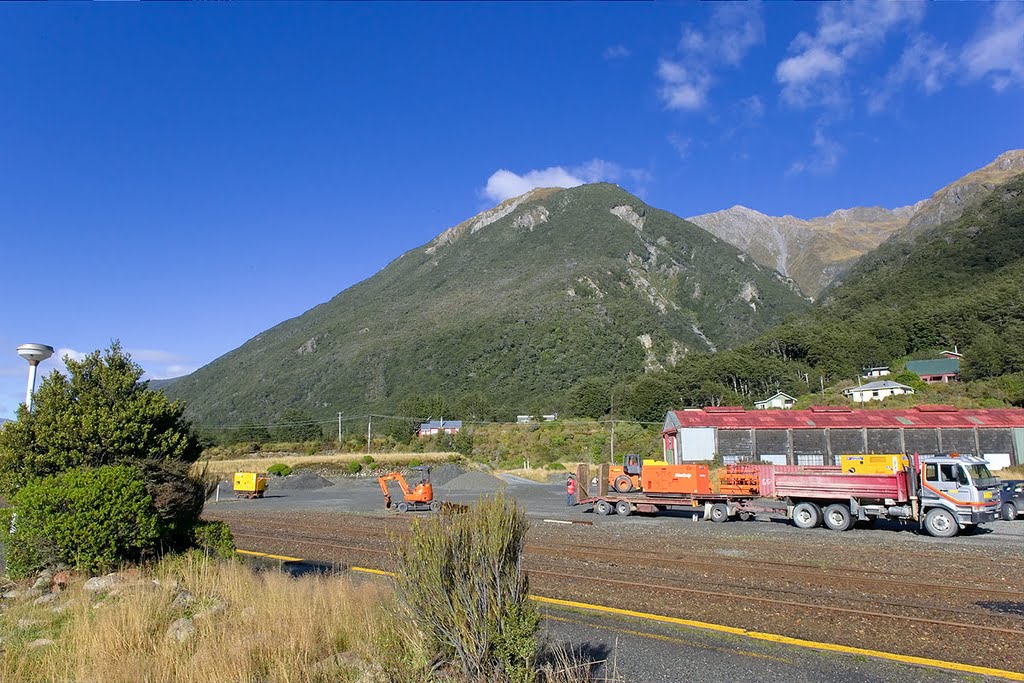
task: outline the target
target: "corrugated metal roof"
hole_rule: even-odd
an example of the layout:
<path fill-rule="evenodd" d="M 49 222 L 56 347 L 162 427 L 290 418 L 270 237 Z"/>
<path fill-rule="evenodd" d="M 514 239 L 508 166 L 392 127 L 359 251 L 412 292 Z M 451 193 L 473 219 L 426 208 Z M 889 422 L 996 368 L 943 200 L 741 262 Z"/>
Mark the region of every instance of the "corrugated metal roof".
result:
<path fill-rule="evenodd" d="M 671 411 L 676 421 L 682 427 L 717 427 L 723 429 L 800 429 L 823 428 L 970 428 L 977 427 L 1024 428 L 1024 409 L 958 409 L 946 406 L 921 406 L 911 409 L 894 409 L 860 410 L 841 407 L 829 409 L 815 408 L 808 410 L 769 411 L 753 410 L 723 412 L 715 409 Z"/>
<path fill-rule="evenodd" d="M 958 374 L 960 370 L 960 359 L 932 359 L 934 360 L 912 361 L 906 362 L 906 369 L 918 375 L 933 375 Z"/>

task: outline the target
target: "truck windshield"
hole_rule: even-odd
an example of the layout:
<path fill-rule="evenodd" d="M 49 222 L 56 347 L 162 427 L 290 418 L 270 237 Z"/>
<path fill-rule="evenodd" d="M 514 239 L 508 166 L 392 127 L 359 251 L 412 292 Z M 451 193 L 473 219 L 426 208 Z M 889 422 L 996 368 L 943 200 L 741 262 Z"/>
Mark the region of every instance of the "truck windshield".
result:
<path fill-rule="evenodd" d="M 992 480 L 993 476 L 986 464 L 975 464 L 973 465 L 968 465 L 967 468 L 972 480 L 977 484 L 984 484 L 984 480 Z"/>

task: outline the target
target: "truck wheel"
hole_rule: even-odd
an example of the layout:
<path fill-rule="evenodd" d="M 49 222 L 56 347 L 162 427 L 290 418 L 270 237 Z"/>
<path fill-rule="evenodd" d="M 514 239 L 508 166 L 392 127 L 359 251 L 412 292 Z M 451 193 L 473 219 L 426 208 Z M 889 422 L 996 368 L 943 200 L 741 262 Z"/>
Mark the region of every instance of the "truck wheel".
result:
<path fill-rule="evenodd" d="M 401 513 L 406 513 L 409 509 L 409 505 L 407 501 L 402 501 L 397 504 L 397 511 Z"/>
<path fill-rule="evenodd" d="M 792 515 L 793 522 L 798 528 L 805 529 L 813 528 L 819 526 L 821 522 L 821 511 L 817 504 L 806 502 L 801 502 L 795 506 Z"/>
<path fill-rule="evenodd" d="M 852 524 L 852 516 L 848 507 L 841 504 L 831 504 L 824 509 L 823 514 L 824 523 L 830 529 L 836 531 L 844 531 L 849 529 Z"/>
<path fill-rule="evenodd" d="M 943 508 L 933 508 L 927 512 L 924 521 L 924 525 L 926 530 L 931 536 L 945 538 L 953 537 L 958 533 L 959 529 L 958 523 L 953 513 Z"/>
<path fill-rule="evenodd" d="M 1016 519 L 1017 515 L 1017 508 L 1012 502 L 1007 502 L 1002 505 L 1001 512 L 1001 518 L 1004 520 L 1012 521 Z"/>
<path fill-rule="evenodd" d="M 437 512 L 441 510 L 442 505 L 440 501 L 435 500 L 430 503 L 430 511 Z"/>
<path fill-rule="evenodd" d="M 615 508 L 616 513 L 621 516 L 629 516 L 632 511 L 630 503 L 626 501 L 620 501 L 616 503 Z"/>
<path fill-rule="evenodd" d="M 633 484 L 631 478 L 625 475 L 620 475 L 613 481 L 613 488 L 620 493 L 627 493 L 633 491 Z"/>
<path fill-rule="evenodd" d="M 604 500 L 600 500 L 595 504 L 594 509 L 596 513 L 603 516 L 607 515 L 611 513 L 613 508 L 611 504 Z"/>
<path fill-rule="evenodd" d="M 710 518 L 713 522 L 720 523 L 727 521 L 729 517 L 728 506 L 720 503 L 718 504 L 712 504 L 710 512 Z"/>

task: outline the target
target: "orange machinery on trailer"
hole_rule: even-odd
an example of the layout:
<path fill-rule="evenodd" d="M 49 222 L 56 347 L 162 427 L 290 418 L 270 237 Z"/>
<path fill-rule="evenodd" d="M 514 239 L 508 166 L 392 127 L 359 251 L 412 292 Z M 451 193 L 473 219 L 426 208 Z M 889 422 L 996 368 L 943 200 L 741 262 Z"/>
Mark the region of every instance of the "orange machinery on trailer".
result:
<path fill-rule="evenodd" d="M 664 461 L 642 460 L 638 454 L 625 454 L 622 466 L 613 466 L 609 467 L 608 482 L 610 488 L 620 493 L 640 492 L 663 494 L 682 494 L 699 495 L 711 493 L 711 485 L 708 466 L 703 464 L 691 464 L 673 465 Z"/>

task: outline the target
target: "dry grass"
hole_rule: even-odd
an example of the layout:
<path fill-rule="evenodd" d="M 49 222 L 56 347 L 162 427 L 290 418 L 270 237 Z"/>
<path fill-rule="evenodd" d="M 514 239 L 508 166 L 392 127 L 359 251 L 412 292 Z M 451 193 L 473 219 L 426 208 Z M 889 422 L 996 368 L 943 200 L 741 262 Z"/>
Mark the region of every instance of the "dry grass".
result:
<path fill-rule="evenodd" d="M 361 462 L 365 453 L 349 453 L 306 455 L 279 453 L 271 455 L 224 460 L 198 460 L 193 467 L 193 472 L 198 475 L 204 471 L 211 476 L 229 476 L 236 472 L 249 471 L 265 472 L 268 467 L 274 464 L 283 463 L 293 468 L 320 469 L 342 469 L 345 464 L 355 461 Z M 396 467 L 408 465 L 411 460 L 419 460 L 424 463 L 440 463 L 459 456 L 455 453 L 390 453 L 386 454 L 372 454 L 375 464 L 387 467 Z"/>
<path fill-rule="evenodd" d="M 145 578 L 137 586 L 96 601 L 74 585 L 56 603 L 40 607 L 28 602 L 10 608 L 4 618 L 4 648 L 0 681 L 74 681 L 78 683 L 207 683 L 211 681 L 252 681 L 290 683 L 392 679 L 395 674 L 412 681 L 426 664 L 416 653 L 416 647 L 394 622 L 390 586 L 365 582 L 355 589 L 349 580 L 338 576 L 293 578 L 274 572 L 255 574 L 241 564 L 209 562 L 198 556 L 186 556 L 159 566 L 160 587 Z M 181 643 L 166 634 L 170 624 L 181 617 L 192 617 L 197 631 L 191 638 Z M 174 580 L 195 597 L 192 606 L 175 606 Z M 54 645 L 31 650 L 26 644 L 41 636 L 56 640 Z M 37 623 L 18 629 L 19 619 Z M 390 673 L 377 664 L 384 658 Z M 65 610 L 59 613 L 50 608 L 56 605 Z"/>
<path fill-rule="evenodd" d="M 1017 465 L 994 471 L 993 474 L 1003 480 L 1024 480 L 1024 465 Z"/>

